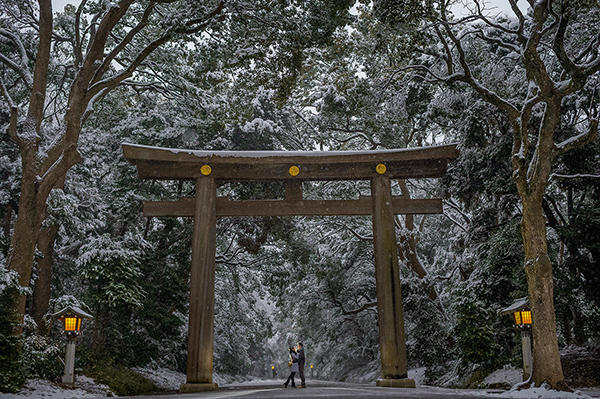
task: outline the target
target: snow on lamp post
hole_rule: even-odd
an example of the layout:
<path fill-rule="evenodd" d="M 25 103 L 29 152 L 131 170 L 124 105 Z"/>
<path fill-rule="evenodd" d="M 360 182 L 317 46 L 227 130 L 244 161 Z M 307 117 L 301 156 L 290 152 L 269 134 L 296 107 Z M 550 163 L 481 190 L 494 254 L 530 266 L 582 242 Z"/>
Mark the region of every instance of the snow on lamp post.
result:
<path fill-rule="evenodd" d="M 531 377 L 532 367 L 531 331 L 532 315 L 529 306 L 529 301 L 527 297 L 523 297 L 515 300 L 508 308 L 501 310 L 502 314 L 513 314 L 514 322 L 514 326 L 516 330 L 521 332 L 522 342 L 523 364 L 523 380 L 526 381 Z"/>
<path fill-rule="evenodd" d="M 78 307 L 74 306 L 69 306 L 54 314 L 53 317 L 64 321 L 64 330 L 63 332 L 67 338 L 67 342 L 64 374 L 62 379 L 63 384 L 73 387 L 74 385 L 74 365 L 76 340 L 81 332 L 81 323 L 84 318 L 93 319 L 93 317 Z"/>

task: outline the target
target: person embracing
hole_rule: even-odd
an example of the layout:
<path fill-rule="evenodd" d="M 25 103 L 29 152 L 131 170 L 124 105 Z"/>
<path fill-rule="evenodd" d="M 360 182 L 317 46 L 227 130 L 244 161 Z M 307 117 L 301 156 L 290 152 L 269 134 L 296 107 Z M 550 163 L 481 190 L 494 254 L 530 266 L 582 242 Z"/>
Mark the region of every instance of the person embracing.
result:
<path fill-rule="evenodd" d="M 291 387 L 296 389 L 296 386 L 294 378 L 299 369 L 298 364 L 298 356 L 294 347 L 290 345 L 288 349 L 289 351 L 289 357 L 288 366 L 290 366 L 290 374 L 288 378 L 284 384 L 284 387 L 286 390 L 291 379 Z"/>
<path fill-rule="evenodd" d="M 304 369 L 305 367 L 306 359 L 302 341 L 301 343 L 300 341 L 298 344 L 298 349 L 297 351 L 299 375 L 301 380 L 301 385 L 300 383 L 299 388 L 306 388 L 305 377 Z"/>

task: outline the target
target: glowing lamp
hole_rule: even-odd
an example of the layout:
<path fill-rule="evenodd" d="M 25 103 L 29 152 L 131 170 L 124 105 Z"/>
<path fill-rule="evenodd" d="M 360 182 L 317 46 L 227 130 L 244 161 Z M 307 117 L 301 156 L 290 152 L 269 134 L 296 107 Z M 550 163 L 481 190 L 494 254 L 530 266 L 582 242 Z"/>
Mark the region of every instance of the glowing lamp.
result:
<path fill-rule="evenodd" d="M 63 321 L 64 323 L 64 332 L 68 339 L 75 339 L 81 332 L 81 325 L 84 318 L 92 319 L 93 317 L 78 307 L 74 306 L 69 306 L 54 314 L 54 317 Z"/>
<path fill-rule="evenodd" d="M 530 329 L 532 324 L 532 316 L 531 311 L 529 307 L 529 301 L 527 297 L 523 297 L 515 300 L 512 305 L 502 310 L 502 314 L 512 314 L 515 328 L 519 330 Z"/>
<path fill-rule="evenodd" d="M 531 324 L 531 311 L 529 310 L 522 310 L 520 311 L 516 311 L 514 314 L 515 322 L 515 326 L 530 326 Z"/>
<path fill-rule="evenodd" d="M 65 333 L 67 333 L 74 332 L 79 333 L 81 328 L 81 323 L 82 319 L 79 317 L 75 315 L 69 315 L 63 317 L 64 323 L 64 329 Z"/>

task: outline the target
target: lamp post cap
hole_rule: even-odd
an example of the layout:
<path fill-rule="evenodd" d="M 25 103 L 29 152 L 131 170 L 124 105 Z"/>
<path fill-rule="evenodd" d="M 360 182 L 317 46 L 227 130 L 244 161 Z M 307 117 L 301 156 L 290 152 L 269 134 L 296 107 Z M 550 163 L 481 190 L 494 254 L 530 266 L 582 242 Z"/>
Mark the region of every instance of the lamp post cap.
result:
<path fill-rule="evenodd" d="M 501 313 L 504 314 L 513 313 L 528 307 L 529 305 L 529 301 L 528 297 L 523 297 L 521 298 L 515 299 L 512 304 L 508 307 L 504 309 L 501 310 Z"/>
<path fill-rule="evenodd" d="M 63 316 L 68 314 L 72 314 L 77 316 L 81 318 L 84 318 L 93 319 L 93 316 L 88 313 L 84 311 L 80 308 L 76 306 L 68 306 L 63 309 L 57 312 L 52 315 L 54 318 L 59 318 Z"/>

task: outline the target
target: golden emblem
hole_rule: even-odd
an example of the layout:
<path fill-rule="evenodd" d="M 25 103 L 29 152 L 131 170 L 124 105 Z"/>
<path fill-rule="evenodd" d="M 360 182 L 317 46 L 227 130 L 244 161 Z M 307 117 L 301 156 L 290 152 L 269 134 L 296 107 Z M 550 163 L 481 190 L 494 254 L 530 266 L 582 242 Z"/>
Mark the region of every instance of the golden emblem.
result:
<path fill-rule="evenodd" d="M 211 174 L 212 170 L 212 168 L 208 165 L 203 165 L 200 170 L 203 175 L 207 176 Z"/>

